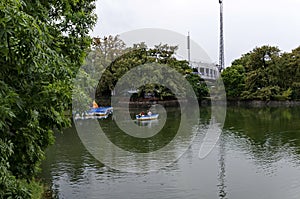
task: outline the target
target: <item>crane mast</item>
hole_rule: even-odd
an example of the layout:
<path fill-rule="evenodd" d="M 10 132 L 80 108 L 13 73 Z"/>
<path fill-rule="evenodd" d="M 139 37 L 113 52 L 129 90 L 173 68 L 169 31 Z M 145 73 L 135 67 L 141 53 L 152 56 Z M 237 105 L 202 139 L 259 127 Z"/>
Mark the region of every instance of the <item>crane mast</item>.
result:
<path fill-rule="evenodd" d="M 223 26 L 223 0 L 219 0 L 220 8 L 220 41 L 219 46 L 220 44 L 219 49 L 219 66 L 218 66 L 220 73 L 224 68 L 224 43 Z"/>

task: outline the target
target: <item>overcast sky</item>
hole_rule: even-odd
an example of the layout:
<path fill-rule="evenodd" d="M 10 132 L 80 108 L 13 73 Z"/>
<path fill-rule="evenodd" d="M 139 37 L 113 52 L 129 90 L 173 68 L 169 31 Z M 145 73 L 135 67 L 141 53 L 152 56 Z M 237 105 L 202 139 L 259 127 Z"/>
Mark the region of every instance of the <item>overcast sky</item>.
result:
<path fill-rule="evenodd" d="M 161 28 L 177 32 L 184 35 L 189 31 L 192 39 L 202 47 L 207 53 L 213 62 L 218 63 L 219 45 L 219 0 L 98 0 L 96 12 L 98 16 L 98 22 L 91 36 L 103 36 L 120 34 L 132 30 L 144 28 Z M 277 46 L 282 50 L 288 52 L 300 45 L 300 0 L 223 0 L 224 8 L 225 65 L 229 66 L 233 60 L 248 52 L 257 46 L 268 45 Z"/>

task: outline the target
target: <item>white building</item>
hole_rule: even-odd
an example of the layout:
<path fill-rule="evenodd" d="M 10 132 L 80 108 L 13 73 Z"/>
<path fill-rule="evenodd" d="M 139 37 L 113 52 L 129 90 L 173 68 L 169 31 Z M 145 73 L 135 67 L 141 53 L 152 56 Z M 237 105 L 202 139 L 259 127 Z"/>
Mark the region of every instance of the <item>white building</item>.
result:
<path fill-rule="evenodd" d="M 207 63 L 191 61 L 190 63 L 190 67 L 194 69 L 196 68 L 198 72 L 198 73 L 201 77 L 202 78 L 206 80 L 215 80 L 219 78 L 220 74 L 219 70 L 218 69 L 217 65 L 216 65 L 212 63 Z"/>

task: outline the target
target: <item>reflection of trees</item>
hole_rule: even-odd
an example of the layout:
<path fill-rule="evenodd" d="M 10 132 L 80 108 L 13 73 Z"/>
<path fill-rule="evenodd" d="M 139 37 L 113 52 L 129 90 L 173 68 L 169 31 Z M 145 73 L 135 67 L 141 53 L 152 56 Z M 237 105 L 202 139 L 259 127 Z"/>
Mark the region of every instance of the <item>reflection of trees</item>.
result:
<path fill-rule="evenodd" d="M 113 121 L 108 122 L 107 120 L 101 121 L 100 120 L 100 124 L 106 135 L 111 141 L 113 143 L 123 149 L 128 151 L 140 153 L 146 153 L 157 150 L 168 144 L 175 137 L 179 127 L 181 115 L 179 109 L 175 109 L 171 110 L 168 110 L 168 116 L 165 124 L 163 128 L 160 132 L 153 136 L 149 138 L 142 138 L 134 137 L 129 135 L 117 126 L 115 122 Z M 119 111 L 118 115 L 114 115 L 118 121 L 118 117 L 126 117 L 121 114 L 126 114 L 126 112 Z"/>
<path fill-rule="evenodd" d="M 201 124 L 209 125 L 211 117 L 211 107 L 200 107 L 200 118 Z"/>
<path fill-rule="evenodd" d="M 130 162 L 122 162 L 122 157 L 117 152 L 114 146 L 118 146 L 122 149 L 138 154 L 143 153 L 147 153 L 151 151 L 155 151 L 169 144 L 174 138 L 177 132 L 181 122 L 181 117 L 186 118 L 195 113 L 191 113 L 196 109 L 188 109 L 182 115 L 179 108 L 166 108 L 168 117 L 163 129 L 154 136 L 149 138 L 139 138 L 131 136 L 122 131 L 115 123 L 114 118 L 118 116 L 114 113 L 113 117 L 103 120 L 98 120 L 99 123 L 106 136 L 114 145 L 107 144 L 103 149 L 103 154 L 107 155 L 107 159 L 111 159 L 111 163 L 128 165 L 128 168 L 132 167 L 137 168 L 145 167 L 151 170 L 151 166 L 155 164 L 155 160 L 150 159 L 142 162 L 140 157 L 133 155 Z M 103 165 L 91 156 L 82 144 L 77 134 L 75 127 L 68 129 L 62 134 L 57 134 L 57 140 L 54 146 L 48 149 L 47 158 L 43 164 L 43 177 L 50 181 L 56 182 L 61 179 L 70 182 L 76 182 L 79 180 L 86 179 L 86 175 L 92 170 L 97 170 L 101 173 Z M 180 152 L 186 149 L 186 145 L 190 143 L 195 133 L 193 130 L 192 120 L 184 119 L 188 122 L 184 127 L 178 142 L 171 144 L 166 153 L 166 160 L 175 160 Z M 77 120 L 77 131 L 79 126 L 83 129 L 90 129 L 85 133 L 92 134 L 97 131 L 94 125 L 98 125 L 97 122 L 90 120 Z M 50 175 L 54 177 L 49 177 Z"/>
<path fill-rule="evenodd" d="M 106 121 L 100 122 L 103 131 L 112 144 L 108 145 L 103 149 L 111 151 L 112 155 L 109 160 L 112 165 L 120 168 L 120 165 L 126 165 L 126 169 L 131 170 L 138 170 L 149 171 L 157 168 L 157 165 L 166 164 L 161 162 L 167 162 L 171 163 L 178 158 L 178 156 L 186 150 L 196 132 L 192 130 L 195 124 L 191 122 L 195 120 L 190 121 L 187 117 L 186 113 L 190 115 L 194 113 L 181 112 L 179 108 L 166 108 L 167 114 L 166 123 L 163 124 L 163 128 L 153 136 L 144 138 L 137 136 L 133 136 L 120 128 L 112 120 L 110 123 Z M 124 150 L 134 154 L 128 155 L 117 150 L 116 146 Z M 119 117 L 124 117 L 121 112 L 117 114 L 114 113 L 115 119 L 120 121 Z M 140 128 L 136 132 L 142 131 L 147 131 Z M 157 122 L 163 122 L 160 117 Z M 123 162 L 129 159 L 131 162 Z M 156 152 L 152 154 L 148 152 Z M 178 132 L 179 128 L 181 132 Z M 196 122 L 198 118 L 196 117 Z"/>
<path fill-rule="evenodd" d="M 46 153 L 46 159 L 42 164 L 42 171 L 43 169 L 42 177 L 48 181 L 53 181 L 50 176 L 55 177 L 67 175 L 70 182 L 75 182 L 81 179 L 87 167 L 100 168 L 104 166 L 95 160 L 86 150 L 82 144 L 77 134 L 74 125 L 73 127 L 65 130 L 64 133 L 56 133 L 56 141 L 54 145 L 49 148 Z"/>
<path fill-rule="evenodd" d="M 300 108 L 276 108 L 272 107 L 262 108 L 234 108 L 232 107 L 227 109 L 227 114 L 224 129 L 229 130 L 225 132 L 229 132 L 233 133 L 240 138 L 246 138 L 248 140 L 245 145 L 246 150 L 250 150 L 258 164 L 266 166 L 266 164 L 270 164 L 279 160 L 285 157 L 287 153 L 291 153 L 297 157 L 297 161 L 300 161 L 300 134 L 299 130 L 300 124 L 299 125 L 300 117 Z M 242 141 L 237 144 L 243 143 Z"/>

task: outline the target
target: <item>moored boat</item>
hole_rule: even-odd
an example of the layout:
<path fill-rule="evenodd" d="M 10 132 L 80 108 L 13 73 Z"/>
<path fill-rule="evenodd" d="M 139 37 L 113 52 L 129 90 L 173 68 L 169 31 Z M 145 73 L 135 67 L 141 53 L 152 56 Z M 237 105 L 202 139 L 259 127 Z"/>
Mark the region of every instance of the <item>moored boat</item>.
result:
<path fill-rule="evenodd" d="M 78 114 L 74 116 L 75 121 L 76 120 L 80 120 L 93 119 L 105 119 L 109 117 L 109 115 L 99 116 L 91 115 L 87 115 L 81 116 Z"/>
<path fill-rule="evenodd" d="M 111 107 L 99 107 L 97 108 L 92 108 L 84 113 L 85 114 L 80 115 L 76 114 L 75 117 L 75 119 L 105 119 L 110 115 L 113 113 L 113 108 Z"/>
<path fill-rule="evenodd" d="M 113 110 L 113 108 L 111 107 L 99 107 L 97 108 L 93 108 L 88 111 L 87 111 L 86 115 L 93 116 L 104 116 L 112 114 Z"/>

